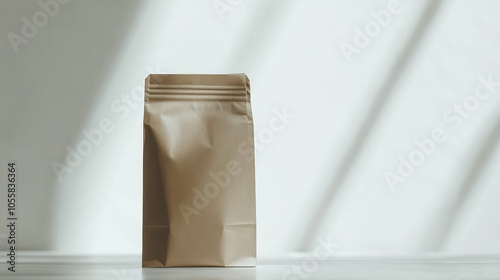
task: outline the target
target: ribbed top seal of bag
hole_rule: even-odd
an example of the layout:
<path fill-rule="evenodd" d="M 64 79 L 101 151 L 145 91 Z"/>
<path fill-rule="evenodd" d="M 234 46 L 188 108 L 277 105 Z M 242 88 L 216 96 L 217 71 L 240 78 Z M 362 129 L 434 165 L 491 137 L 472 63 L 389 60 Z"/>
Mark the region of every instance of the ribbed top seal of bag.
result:
<path fill-rule="evenodd" d="M 244 74 L 151 74 L 146 78 L 145 95 L 145 100 L 148 101 L 151 99 L 174 99 L 178 100 L 187 99 L 197 99 L 223 101 L 250 101 L 250 89 L 248 77 Z"/>

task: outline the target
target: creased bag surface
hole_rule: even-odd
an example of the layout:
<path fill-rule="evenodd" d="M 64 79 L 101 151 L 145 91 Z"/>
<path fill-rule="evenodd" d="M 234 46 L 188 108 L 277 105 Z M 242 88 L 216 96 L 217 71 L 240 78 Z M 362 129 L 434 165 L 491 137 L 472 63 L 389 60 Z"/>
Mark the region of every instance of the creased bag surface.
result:
<path fill-rule="evenodd" d="M 152 74 L 146 79 L 145 90 L 143 174 L 143 267 L 206 266 L 254 266 L 256 255 L 256 228 L 253 124 L 250 101 L 250 90 L 248 78 L 243 74 L 215 75 L 186 75 Z"/>

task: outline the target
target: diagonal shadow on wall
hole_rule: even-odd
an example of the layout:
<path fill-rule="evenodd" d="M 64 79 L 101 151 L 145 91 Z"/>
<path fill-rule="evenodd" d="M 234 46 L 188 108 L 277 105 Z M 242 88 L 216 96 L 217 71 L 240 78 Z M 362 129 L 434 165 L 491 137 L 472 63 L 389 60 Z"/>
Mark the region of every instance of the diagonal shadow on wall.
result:
<path fill-rule="evenodd" d="M 4 161 L 6 158 L 18 160 L 19 165 L 19 207 L 20 225 L 18 235 L 20 242 L 19 250 L 51 250 L 57 237 L 53 224 L 53 207 L 58 191 L 54 173 L 50 164 L 54 159 L 63 163 L 67 152 L 65 147 L 75 142 L 91 111 L 102 96 L 102 89 L 112 74 L 112 68 L 121 50 L 143 2 L 130 0 L 122 1 L 91 1 L 70 1 L 65 5 L 60 5 L 58 11 L 45 26 L 38 28 L 36 35 L 25 44 L 20 45 L 17 55 L 11 48 L 8 40 L 2 40 L 2 44 L 8 45 L 0 51 L 4 61 L 2 68 L 8 69 L 8 73 L 2 70 L 1 80 L 2 94 L 1 144 L 0 155 Z M 11 32 L 21 33 L 22 25 L 21 17 L 31 19 L 34 14 L 43 10 L 38 1 L 10 1 L 1 4 L 3 12 L 1 34 Z M 11 122 L 6 122 L 4 116 L 8 116 Z"/>
<path fill-rule="evenodd" d="M 324 222 L 325 216 L 329 208 L 334 202 L 336 195 L 340 190 L 352 167 L 361 153 L 372 131 L 378 120 L 379 115 L 384 109 L 386 103 L 393 93 L 395 86 L 405 71 L 419 45 L 421 39 L 429 28 L 436 16 L 437 12 L 443 1 L 441 0 L 435 1 L 429 0 L 420 18 L 409 39 L 406 43 L 397 59 L 389 71 L 385 81 L 376 93 L 376 97 L 366 117 L 366 120 L 356 133 L 353 142 L 347 151 L 340 165 L 332 182 L 324 195 L 321 196 L 322 200 L 317 203 L 317 206 L 312 213 L 312 218 L 302 227 L 304 231 L 297 247 L 297 251 L 308 251 L 314 238 L 316 233 Z"/>
<path fill-rule="evenodd" d="M 447 238 L 450 234 L 457 223 L 459 219 L 461 211 L 465 207 L 468 197 L 470 197 L 473 192 L 477 191 L 476 184 L 483 170 L 486 166 L 491 158 L 492 152 L 498 145 L 500 137 L 500 117 L 493 126 L 480 147 L 471 163 L 470 168 L 462 183 L 458 187 L 456 191 L 442 212 L 436 214 L 436 218 L 431 221 L 428 227 L 429 233 L 424 236 L 427 236 L 425 244 L 422 247 L 426 248 L 432 251 L 439 251 L 445 248 Z"/>

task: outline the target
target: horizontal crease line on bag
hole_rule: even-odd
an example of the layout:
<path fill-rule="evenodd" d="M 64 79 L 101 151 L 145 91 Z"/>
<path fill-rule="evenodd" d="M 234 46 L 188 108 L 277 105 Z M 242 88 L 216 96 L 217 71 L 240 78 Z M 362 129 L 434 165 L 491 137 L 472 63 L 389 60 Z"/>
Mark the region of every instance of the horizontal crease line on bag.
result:
<path fill-rule="evenodd" d="M 235 90 L 221 90 L 199 89 L 180 89 L 182 90 L 176 89 L 155 89 L 147 88 L 146 91 L 147 92 L 151 94 L 166 94 L 171 95 L 169 94 L 184 95 L 216 95 L 239 96 L 244 96 L 248 93 L 245 89 Z"/>
<path fill-rule="evenodd" d="M 256 223 L 234 223 L 232 224 L 224 224 L 221 226 L 226 227 L 255 227 L 256 225 Z"/>
<path fill-rule="evenodd" d="M 246 86 L 236 86 L 214 85 L 172 85 L 154 84 L 150 84 L 149 83 L 148 88 L 153 89 L 166 89 L 187 90 L 221 90 L 225 91 L 240 90 L 246 90 Z"/>
<path fill-rule="evenodd" d="M 147 99 L 152 100 L 196 100 L 219 101 L 236 101 L 247 102 L 247 99 L 245 95 L 218 95 L 206 94 L 198 95 L 192 94 L 188 95 L 184 94 L 151 94 L 150 95 L 148 91 Z"/>

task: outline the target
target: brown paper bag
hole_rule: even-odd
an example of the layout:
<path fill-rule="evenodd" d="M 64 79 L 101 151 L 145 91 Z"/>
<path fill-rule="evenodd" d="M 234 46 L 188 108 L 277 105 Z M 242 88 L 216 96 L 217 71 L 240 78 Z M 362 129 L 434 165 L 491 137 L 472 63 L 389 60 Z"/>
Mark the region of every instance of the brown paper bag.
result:
<path fill-rule="evenodd" d="M 253 124 L 251 109 L 249 79 L 243 74 L 217 75 L 184 75 L 152 74 L 146 79 L 145 90 L 144 128 L 143 183 L 143 267 L 208 266 L 254 266 L 256 257 L 256 223 Z"/>

